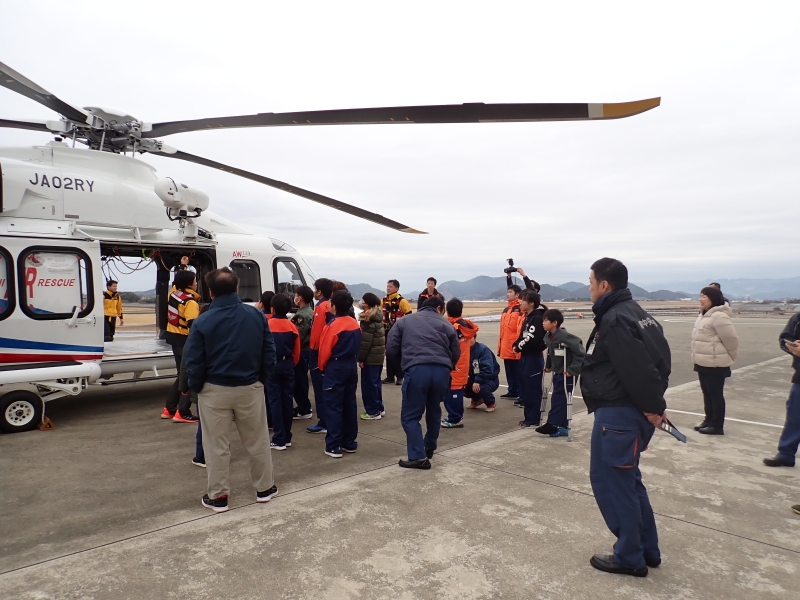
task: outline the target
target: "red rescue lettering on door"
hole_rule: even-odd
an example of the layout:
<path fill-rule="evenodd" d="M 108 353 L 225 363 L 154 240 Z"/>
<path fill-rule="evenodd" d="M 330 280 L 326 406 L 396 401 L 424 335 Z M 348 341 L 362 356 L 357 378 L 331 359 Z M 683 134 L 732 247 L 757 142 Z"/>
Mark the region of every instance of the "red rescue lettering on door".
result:
<path fill-rule="evenodd" d="M 33 267 L 28 267 L 26 270 L 26 285 L 28 289 L 28 298 L 33 298 L 33 289 L 37 274 L 37 269 Z"/>

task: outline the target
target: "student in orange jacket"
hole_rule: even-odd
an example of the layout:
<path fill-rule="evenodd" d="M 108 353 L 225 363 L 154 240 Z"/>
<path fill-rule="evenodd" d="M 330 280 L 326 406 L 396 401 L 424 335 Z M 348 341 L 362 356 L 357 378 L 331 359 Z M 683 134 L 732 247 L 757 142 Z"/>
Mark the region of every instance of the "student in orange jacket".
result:
<path fill-rule="evenodd" d="M 463 304 L 458 298 L 453 298 L 446 303 L 447 318 L 456 330 L 461 351 L 461 355 L 454 369 L 451 373 L 451 384 L 449 393 L 445 396 L 444 405 L 448 415 L 440 424 L 445 428 L 463 428 L 464 403 L 464 387 L 467 383 L 469 377 L 470 355 L 470 340 L 476 336 L 479 329 L 478 325 L 462 317 L 463 311 Z M 494 405 L 491 405 L 492 410 L 485 409 L 491 413 L 494 409 Z"/>
<path fill-rule="evenodd" d="M 357 448 L 358 419 L 356 395 L 358 383 L 358 374 L 357 361 L 361 343 L 361 329 L 357 321 L 348 315 L 353 305 L 353 298 L 347 290 L 334 292 L 329 303 L 335 311 L 335 317 L 322 331 L 318 359 L 318 368 L 323 375 L 325 414 L 327 430 L 325 441 L 325 454 L 334 458 L 342 458 L 342 452 L 355 453 Z"/>
<path fill-rule="evenodd" d="M 333 320 L 334 316 L 330 308 L 330 300 L 332 293 L 333 281 L 326 278 L 321 278 L 314 281 L 315 292 L 314 297 L 317 301 L 313 314 L 309 344 L 310 349 L 309 364 L 309 370 L 314 393 L 315 406 L 318 419 L 318 424 L 307 427 L 306 432 L 316 434 L 327 434 L 324 412 L 324 401 L 323 378 L 322 373 L 318 366 L 318 361 L 321 338 L 325 326 Z"/>
<path fill-rule="evenodd" d="M 519 399 L 519 369 L 521 355 L 513 350 L 513 344 L 518 339 L 525 316 L 520 307 L 519 296 L 522 290 L 519 285 L 510 285 L 507 291 L 508 306 L 503 310 L 500 323 L 500 331 L 497 354 L 503 361 L 509 390 L 500 398 Z"/>
<path fill-rule="evenodd" d="M 272 333 L 276 348 L 276 366 L 265 387 L 273 425 L 273 437 L 269 447 L 275 450 L 284 450 L 291 445 L 292 433 L 293 409 L 294 369 L 300 358 L 300 346 L 299 333 L 296 327 L 287 317 L 292 305 L 292 299 L 288 294 L 278 293 L 271 300 L 271 317 L 269 321 L 269 327 Z"/>

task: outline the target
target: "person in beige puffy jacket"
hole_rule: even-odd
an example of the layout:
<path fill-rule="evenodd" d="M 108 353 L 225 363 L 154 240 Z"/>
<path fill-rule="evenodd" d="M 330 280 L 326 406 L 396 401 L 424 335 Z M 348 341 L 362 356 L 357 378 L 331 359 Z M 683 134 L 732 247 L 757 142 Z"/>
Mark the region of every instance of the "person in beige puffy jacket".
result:
<path fill-rule="evenodd" d="M 702 423 L 693 428 L 701 434 L 724 435 L 725 401 L 723 391 L 726 378 L 731 377 L 731 367 L 737 356 L 739 339 L 731 320 L 732 311 L 718 288 L 706 287 L 701 290 L 700 301 L 701 311 L 695 323 L 692 334 L 691 350 L 694 369 L 698 374 L 700 384 L 704 400 L 705 417 Z"/>

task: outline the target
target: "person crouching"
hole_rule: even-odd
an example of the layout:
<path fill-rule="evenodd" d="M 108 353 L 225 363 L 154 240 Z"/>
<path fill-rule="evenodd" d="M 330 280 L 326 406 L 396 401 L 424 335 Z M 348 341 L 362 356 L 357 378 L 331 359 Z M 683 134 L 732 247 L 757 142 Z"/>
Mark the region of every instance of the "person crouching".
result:
<path fill-rule="evenodd" d="M 292 305 L 292 300 L 288 294 L 278 293 L 271 300 L 271 318 L 268 323 L 276 346 L 276 366 L 266 385 L 269 409 L 272 417 L 273 435 L 270 445 L 271 449 L 282 451 L 291 445 L 292 434 L 291 429 L 294 414 L 293 408 L 294 370 L 300 359 L 300 342 L 298 329 L 287 317 Z"/>
<path fill-rule="evenodd" d="M 323 377 L 323 390 L 325 406 L 326 442 L 325 454 L 334 458 L 342 458 L 342 451 L 352 453 L 357 449 L 358 418 L 356 394 L 358 383 L 357 359 L 361 344 L 361 329 L 357 321 L 348 315 L 354 303 L 352 296 L 345 290 L 334 292 L 329 303 L 336 313 L 334 319 L 323 329 L 320 342 L 318 362 L 319 370 Z"/>
<path fill-rule="evenodd" d="M 469 376 L 464 392 L 464 396 L 472 401 L 468 408 L 476 408 L 481 404 L 485 404 L 489 407 L 494 407 L 495 403 L 493 393 L 499 388 L 499 379 L 500 367 L 493 352 L 485 345 L 477 342 L 477 334 L 469 340 L 470 351 Z"/>

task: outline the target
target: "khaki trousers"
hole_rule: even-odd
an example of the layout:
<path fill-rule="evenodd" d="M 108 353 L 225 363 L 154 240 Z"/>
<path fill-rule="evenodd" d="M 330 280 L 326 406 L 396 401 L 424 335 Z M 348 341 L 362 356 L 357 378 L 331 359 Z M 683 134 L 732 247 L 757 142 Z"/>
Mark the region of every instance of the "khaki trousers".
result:
<path fill-rule="evenodd" d="M 213 499 L 230 494 L 229 475 L 230 453 L 230 441 L 232 433 L 232 422 L 235 416 L 235 424 L 250 461 L 251 484 L 258 491 L 266 491 L 274 485 L 269 436 L 263 386 L 260 382 L 245 386 L 229 387 L 206 383 L 198 396 L 198 408 L 200 416 L 208 479 L 208 497 Z"/>

